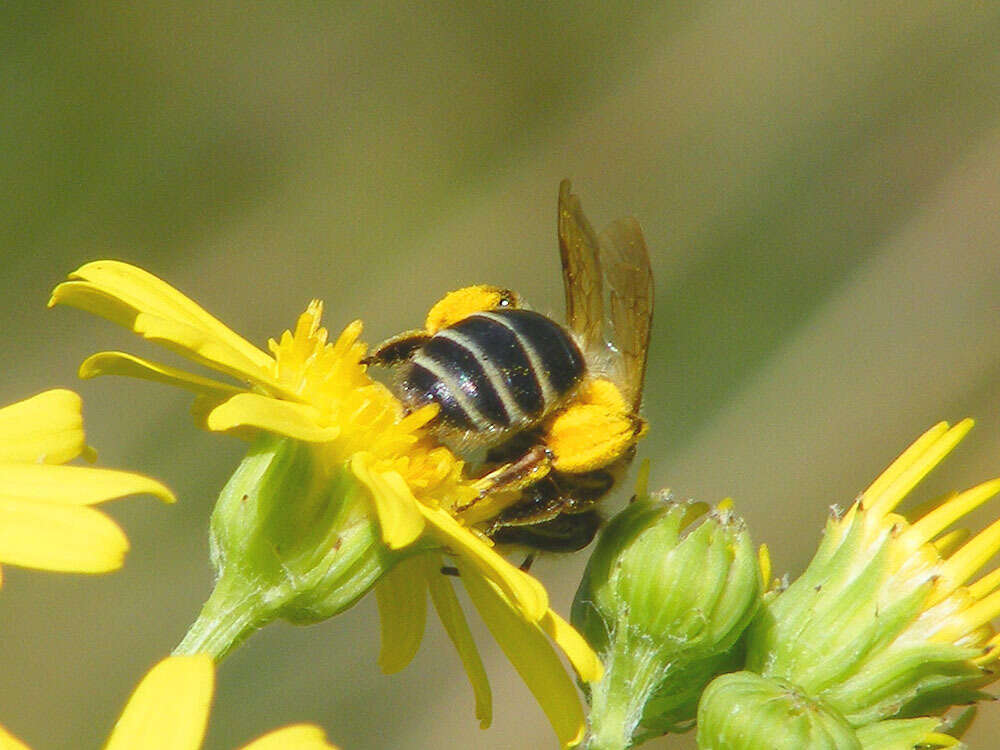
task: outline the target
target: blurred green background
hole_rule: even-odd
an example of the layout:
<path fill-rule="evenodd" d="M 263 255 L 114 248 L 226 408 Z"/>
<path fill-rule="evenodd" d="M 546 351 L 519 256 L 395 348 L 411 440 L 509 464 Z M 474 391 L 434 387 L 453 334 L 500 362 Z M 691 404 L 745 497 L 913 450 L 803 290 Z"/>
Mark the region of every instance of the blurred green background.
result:
<path fill-rule="evenodd" d="M 281 332 L 314 296 L 325 299 L 331 329 L 362 316 L 370 342 L 418 324 L 428 306 L 449 289 L 482 281 L 518 288 L 537 309 L 561 316 L 562 296 L 555 232 L 556 185 L 568 175 L 596 226 L 629 213 L 641 219 L 653 257 L 658 296 L 645 409 L 653 427 L 641 453 L 653 460 L 653 483 L 709 502 L 732 495 L 758 541 L 771 545 L 777 573 L 800 571 L 814 549 L 830 503 L 847 504 L 910 440 L 935 421 L 973 415 L 980 425 L 923 493 L 967 487 L 1000 473 L 1000 5 L 994 2 L 589 2 L 424 4 L 7 2 L 0 9 L 0 303 L 7 342 L 3 402 L 61 385 L 83 393 L 90 439 L 105 465 L 140 469 L 167 482 L 182 499 L 174 508 L 140 498 L 111 506 L 134 545 L 124 570 L 106 577 L 71 577 L 7 569 L 0 605 L 0 721 L 37 749 L 98 747 L 140 675 L 177 643 L 210 588 L 206 526 L 214 496 L 241 455 L 240 443 L 198 432 L 187 417 L 188 396 L 146 383 L 75 380 L 76 364 L 98 348 L 152 352 L 126 333 L 72 309 L 44 310 L 50 287 L 84 261 L 107 257 L 133 261 L 167 279 L 255 343 Z M 553 747 L 553 736 L 537 706 L 478 622 L 476 628 L 497 698 L 494 728 L 481 732 L 458 660 L 435 621 L 413 666 L 390 678 L 377 672 L 377 613 L 368 598 L 345 615 L 316 627 L 271 626 L 223 663 L 206 748 L 229 748 L 286 722 L 316 720 L 344 749 Z M 534 569 L 565 613 L 585 559 L 584 555 L 541 559 Z M 970 736 L 972 747 L 995 747 L 1000 710 L 989 705 Z M 694 747 L 688 737 L 649 747 Z"/>

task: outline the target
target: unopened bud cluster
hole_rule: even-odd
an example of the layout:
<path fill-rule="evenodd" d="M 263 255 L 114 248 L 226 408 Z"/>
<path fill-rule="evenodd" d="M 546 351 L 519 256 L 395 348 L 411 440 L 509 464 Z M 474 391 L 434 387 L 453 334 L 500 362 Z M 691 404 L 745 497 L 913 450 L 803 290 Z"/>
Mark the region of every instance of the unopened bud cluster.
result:
<path fill-rule="evenodd" d="M 621 748 L 631 746 L 636 737 L 691 728 L 702 689 L 716 674 L 738 668 L 742 661 L 739 639 L 757 608 L 762 587 L 757 558 L 743 522 L 727 509 L 705 513 L 705 505 L 671 502 L 663 495 L 636 500 L 608 525 L 593 555 L 573 604 L 573 623 L 600 654 L 608 676 L 591 690 L 591 748 Z"/>
<path fill-rule="evenodd" d="M 813 560 L 798 580 L 761 595 L 761 580 L 769 575 L 766 555 L 756 559 L 742 523 L 728 510 L 717 510 L 692 523 L 698 506 L 645 499 L 635 502 L 610 524 L 594 555 L 574 606 L 574 622 L 601 654 L 607 671 L 604 680 L 591 689 L 590 749 L 629 748 L 656 733 L 681 731 L 695 725 L 701 750 L 903 750 L 956 747 L 972 713 L 953 721 L 941 717 L 951 708 L 991 698 L 983 689 L 997 679 L 1000 636 L 992 622 L 1000 613 L 1000 570 L 980 571 L 1000 550 L 1000 520 L 973 537 L 952 524 L 1000 493 L 1000 480 L 993 480 L 948 497 L 911 522 L 895 510 L 911 489 L 955 447 L 972 425 L 968 419 L 956 425 L 937 424 L 910 447 L 842 514 L 833 514 Z"/>

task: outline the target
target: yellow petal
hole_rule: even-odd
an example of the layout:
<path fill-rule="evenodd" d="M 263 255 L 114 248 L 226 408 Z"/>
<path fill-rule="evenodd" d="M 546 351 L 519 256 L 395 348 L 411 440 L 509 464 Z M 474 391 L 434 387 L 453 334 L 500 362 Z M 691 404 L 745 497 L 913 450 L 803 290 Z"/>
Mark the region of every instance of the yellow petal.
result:
<path fill-rule="evenodd" d="M 48 305 L 63 304 L 74 306 L 105 318 L 166 345 L 209 366 L 217 366 L 227 372 L 257 372 L 268 366 L 270 358 L 168 284 L 143 270 L 125 263 L 104 260 L 87 264 L 68 276 L 70 280 L 56 287 Z"/>
<path fill-rule="evenodd" d="M 373 458 L 370 454 L 364 452 L 353 455 L 350 464 L 352 472 L 370 491 L 375 511 L 379 521 L 384 542 L 392 549 L 402 548 L 414 542 L 424 530 L 424 520 L 421 514 L 420 505 L 400 475 L 394 471 L 381 472 L 374 469 L 372 465 Z"/>
<path fill-rule="evenodd" d="M 0 409 L 0 461 L 39 462 L 57 464 L 66 462 L 80 455 L 86 447 L 81 412 L 81 398 L 69 390 L 53 389 Z"/>
<path fill-rule="evenodd" d="M 766 544 L 761 544 L 758 550 L 758 566 L 761 573 L 761 581 L 766 589 L 769 585 L 772 569 L 772 563 L 769 549 Z"/>
<path fill-rule="evenodd" d="M 598 682 L 603 677 L 603 666 L 596 654 L 586 641 L 571 625 L 550 609 L 538 623 L 541 628 L 565 655 L 582 681 L 590 683 Z"/>
<path fill-rule="evenodd" d="M 954 496 L 939 504 L 913 523 L 901 535 L 898 544 L 903 544 L 904 554 L 908 554 L 943 530 L 981 505 L 1000 492 L 1000 479 L 994 479 Z"/>
<path fill-rule="evenodd" d="M 426 579 L 434 606 L 447 633 L 458 653 L 474 693 L 476 717 L 479 719 L 482 730 L 488 728 L 492 721 L 492 695 L 487 675 L 471 632 L 452 585 L 441 572 L 443 557 L 431 554 L 422 556 L 424 562 Z"/>
<path fill-rule="evenodd" d="M 229 398 L 209 412 L 206 421 L 207 427 L 214 431 L 228 431 L 238 428 L 255 427 L 306 442 L 327 442 L 336 439 L 341 432 L 338 426 L 320 426 L 317 409 L 309 405 L 280 400 L 260 394 L 243 392 Z"/>
<path fill-rule="evenodd" d="M 974 599 L 980 599 L 991 593 L 998 588 L 1000 588 L 1000 568 L 997 568 L 968 586 L 969 595 Z"/>
<path fill-rule="evenodd" d="M 323 730 L 317 726 L 305 724 L 299 724 L 273 731 L 244 746 L 243 750 L 337 750 L 335 746 L 327 741 Z"/>
<path fill-rule="evenodd" d="M 164 364 L 120 352 L 101 352 L 86 359 L 81 365 L 78 372 L 80 378 L 87 379 L 103 375 L 114 375 L 138 378 L 181 388 L 200 394 L 206 394 L 219 397 L 227 397 L 244 391 L 244 389 L 192 374 Z"/>
<path fill-rule="evenodd" d="M 173 656 L 163 660 L 149 672 L 135 690 L 114 729 L 104 750 L 198 750 L 204 735 L 214 688 L 214 664 L 209 656 L 200 654 L 192 656 Z"/>
<path fill-rule="evenodd" d="M 974 424 L 973 420 L 966 419 L 947 430 L 947 423 L 941 423 L 924 434 L 887 469 L 864 494 L 864 506 L 872 512 L 874 516 L 884 516 L 894 509 L 917 483 L 921 481 L 965 436 Z"/>
<path fill-rule="evenodd" d="M 161 483 L 140 474 L 109 469 L 74 466 L 0 463 L 0 498 L 11 499 L 17 498 L 77 505 L 89 505 L 130 495 L 151 494 L 168 503 L 176 501 L 174 495 Z"/>
<path fill-rule="evenodd" d="M 523 619 L 509 601 L 491 581 L 483 577 L 472 567 L 458 560 L 462 581 L 472 601 L 498 643 L 539 703 L 553 727 L 563 747 L 572 747 L 582 742 L 585 727 L 584 716 L 577 690 L 542 630 L 536 625 Z"/>
<path fill-rule="evenodd" d="M 89 507 L 0 498 L 0 561 L 21 566 L 49 570 L 90 573 L 106 572 L 120 567 L 128 547 L 127 539 L 119 527 L 105 515 Z"/>
<path fill-rule="evenodd" d="M 958 528 L 944 534 L 936 538 L 931 542 L 937 551 L 938 555 L 942 558 L 947 557 L 958 547 L 971 537 L 971 531 L 964 528 Z"/>
<path fill-rule="evenodd" d="M 457 522 L 446 511 L 419 505 L 420 511 L 431 526 L 439 540 L 455 557 L 471 563 L 480 573 L 494 582 L 516 604 L 527 619 L 537 623 L 548 611 L 548 597 L 545 589 L 540 582 L 512 565 L 495 551 L 483 540 Z"/>
<path fill-rule="evenodd" d="M 5 729 L 4 727 L 0 726 L 0 750 L 31 750 L 31 748 Z"/>
<path fill-rule="evenodd" d="M 227 342 L 217 340 L 209 335 L 201 328 L 148 313 L 140 313 L 136 317 L 132 327 L 135 332 L 147 339 L 209 368 L 228 374 L 238 379 L 269 386 L 276 385 L 269 374 L 271 362 L 269 358 L 260 363 L 244 356 L 230 347 Z M 265 357 L 264 353 L 254 350 Z"/>
<path fill-rule="evenodd" d="M 961 741 L 957 738 L 946 734 L 936 732 L 932 732 L 923 736 L 920 740 L 920 747 L 937 748 L 951 748 L 960 745 Z"/>
<path fill-rule="evenodd" d="M 973 660 L 980 665 L 996 662 L 1000 648 L 1000 633 L 997 633 L 987 640 L 983 647 L 983 653 Z"/>
<path fill-rule="evenodd" d="M 219 397 L 207 395 L 200 395 L 195 397 L 190 406 L 190 413 L 196 425 L 203 430 L 211 431 L 208 420 L 213 411 L 224 403 L 229 397 Z M 260 433 L 260 429 L 253 427 L 236 427 L 224 431 L 225 434 L 248 442 L 255 440 Z"/>
<path fill-rule="evenodd" d="M 887 467 L 865 491 L 864 495 L 873 498 L 877 497 L 922 455 L 927 449 L 941 438 L 949 429 L 947 422 L 942 421 L 933 426 L 924 433 Z"/>
<path fill-rule="evenodd" d="M 942 643 L 955 643 L 982 626 L 987 625 L 1000 614 L 1000 592 L 994 592 L 961 611 L 952 613 L 945 621 L 940 629 L 931 636 L 932 641 Z"/>
<path fill-rule="evenodd" d="M 375 589 L 381 624 L 381 651 L 378 663 L 383 672 L 390 674 L 400 671 L 414 658 L 422 640 L 426 619 L 426 584 L 422 562 L 418 557 L 407 559 L 399 563 L 380 579 Z"/>
<path fill-rule="evenodd" d="M 960 585 L 968 580 L 989 560 L 1000 550 L 1000 519 L 980 532 L 949 557 L 939 568 L 939 575 L 945 580 L 952 582 L 955 586 Z"/>

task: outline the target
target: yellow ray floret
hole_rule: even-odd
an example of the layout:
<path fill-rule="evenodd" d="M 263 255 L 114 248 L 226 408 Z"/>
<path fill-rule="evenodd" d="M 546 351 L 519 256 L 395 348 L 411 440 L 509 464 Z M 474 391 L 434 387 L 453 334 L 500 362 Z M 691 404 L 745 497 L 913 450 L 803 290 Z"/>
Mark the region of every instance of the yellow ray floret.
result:
<path fill-rule="evenodd" d="M 81 412 L 82 402 L 77 394 L 63 389 L 53 389 L 16 403 L 0 408 L 0 461 L 10 463 L 62 464 L 81 455 L 91 461 L 95 456 L 86 446 Z"/>
<path fill-rule="evenodd" d="M 205 733 L 214 689 L 214 665 L 208 655 L 170 657 L 157 664 L 146 676 L 135 690 L 114 728 L 104 750 L 199 750 Z M 337 750 L 326 739 L 322 730 L 312 725 L 295 725 L 271 733 L 245 746 L 242 750 L 268 750 L 280 748 L 287 750 Z"/>
<path fill-rule="evenodd" d="M 151 494 L 166 502 L 174 502 L 174 496 L 162 484 L 139 474 L 87 467 L 59 465 L 80 456 L 93 459 L 93 452 L 86 446 L 78 396 L 70 391 L 52 390 L 0 409 L 0 562 L 45 570 L 88 573 L 106 572 L 120 567 L 129 543 L 121 529 L 106 515 L 90 506 L 114 499 L 136 494 Z"/>
<path fill-rule="evenodd" d="M 971 429 L 973 422 L 967 418 L 952 427 L 943 422 L 930 429 L 899 457 L 862 495 L 860 500 L 833 529 L 834 533 L 843 534 L 858 512 L 869 530 L 867 537 L 873 545 L 887 544 L 893 571 L 888 595 L 898 595 L 929 583 L 919 618 L 903 638 L 925 638 L 937 643 L 946 643 L 983 649 L 982 663 L 996 660 L 998 655 L 991 647 L 996 638 L 992 621 L 1000 615 L 1000 571 L 994 569 L 970 584 L 974 575 L 1000 551 L 1000 520 L 973 536 L 964 528 L 948 529 L 955 523 L 1000 493 L 1000 479 L 995 479 L 922 507 L 920 516 L 911 522 L 893 512 L 909 491 L 945 457 Z"/>
<path fill-rule="evenodd" d="M 877 516 L 883 516 L 891 512 L 898 504 L 965 436 L 974 424 L 973 420 L 965 419 L 949 429 L 947 423 L 940 423 L 926 432 L 875 480 L 862 496 L 862 506 Z"/>
<path fill-rule="evenodd" d="M 81 308 L 132 330 L 146 338 L 173 349 L 202 364 L 238 377 L 254 374 L 267 365 L 266 355 L 165 282 L 143 270 L 125 263 L 104 260 L 85 264 L 54 290 L 49 305 L 65 304 Z"/>

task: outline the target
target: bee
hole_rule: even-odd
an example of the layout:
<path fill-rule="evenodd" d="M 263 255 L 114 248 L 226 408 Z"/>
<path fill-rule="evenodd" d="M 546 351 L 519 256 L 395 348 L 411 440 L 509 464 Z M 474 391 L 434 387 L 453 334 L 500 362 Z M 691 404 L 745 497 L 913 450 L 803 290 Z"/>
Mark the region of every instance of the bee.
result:
<path fill-rule="evenodd" d="M 589 545 L 601 523 L 595 504 L 608 493 L 634 456 L 636 443 L 647 432 L 647 423 L 639 414 L 653 309 L 653 284 L 647 249 L 639 224 L 633 217 L 617 220 L 596 236 L 567 180 L 559 189 L 558 234 L 566 299 L 566 326 L 526 307 L 516 292 L 492 286 L 473 286 L 450 292 L 429 310 L 423 329 L 400 334 L 379 345 L 364 362 L 396 369 L 392 389 L 410 411 L 434 402 L 440 409 L 429 426 L 440 440 L 462 453 L 484 448 L 483 474 L 477 481 L 479 500 L 504 496 L 503 508 L 487 519 L 486 533 L 498 542 L 519 544 L 535 550 L 571 552 Z"/>

